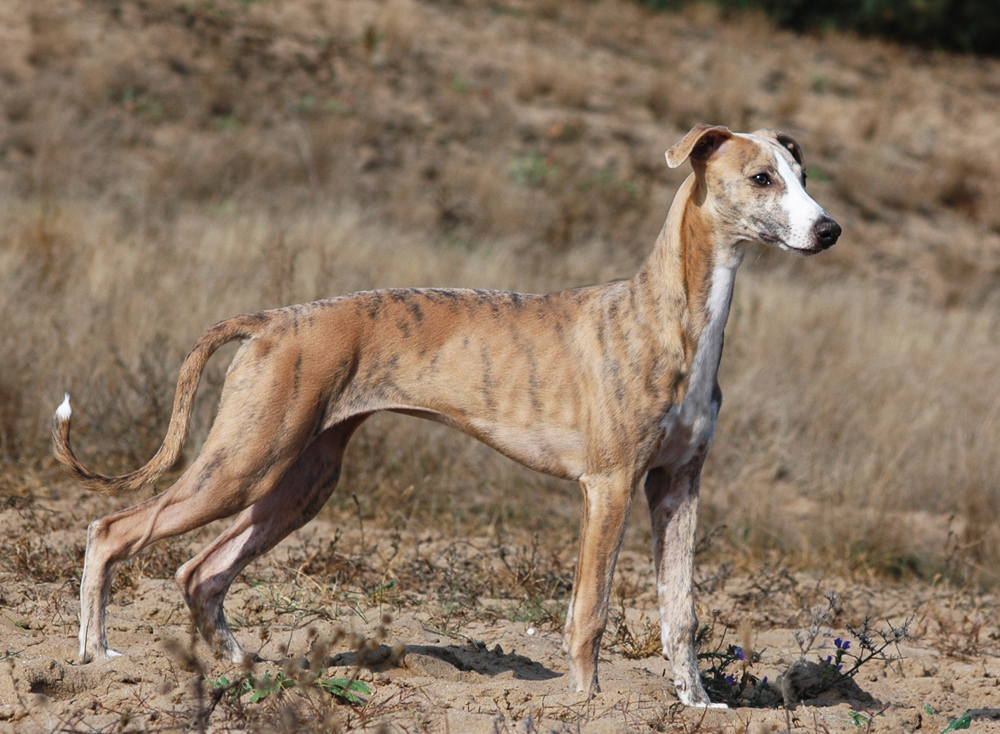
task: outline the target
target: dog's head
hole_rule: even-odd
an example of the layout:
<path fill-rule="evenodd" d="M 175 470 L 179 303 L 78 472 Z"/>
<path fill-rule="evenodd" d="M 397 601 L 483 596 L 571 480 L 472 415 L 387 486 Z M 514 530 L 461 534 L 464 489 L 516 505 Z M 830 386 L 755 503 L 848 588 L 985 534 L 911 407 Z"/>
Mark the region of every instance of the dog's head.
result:
<path fill-rule="evenodd" d="M 699 124 L 666 152 L 667 163 L 672 169 L 690 159 L 696 178 L 694 195 L 699 205 L 707 207 L 714 219 L 727 229 L 726 235 L 738 241 L 761 242 L 803 255 L 815 254 L 834 245 L 841 234 L 841 227 L 805 191 L 805 168 L 801 147 L 790 135 L 767 129 L 748 134 L 733 133 L 727 127 Z"/>

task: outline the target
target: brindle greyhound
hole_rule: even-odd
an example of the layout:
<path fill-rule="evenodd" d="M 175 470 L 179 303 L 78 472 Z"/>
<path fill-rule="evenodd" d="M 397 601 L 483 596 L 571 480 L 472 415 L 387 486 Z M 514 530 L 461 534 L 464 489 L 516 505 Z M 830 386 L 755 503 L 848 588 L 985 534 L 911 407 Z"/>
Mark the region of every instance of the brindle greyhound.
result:
<path fill-rule="evenodd" d="M 802 151 L 790 135 L 768 130 L 736 135 L 724 127 L 699 124 L 665 153 L 670 168 L 690 159 L 694 171 L 680 187 L 650 256 L 632 279 L 545 295 L 458 289 L 397 289 L 372 291 L 226 319 L 203 334 L 181 367 L 172 415 L 162 447 L 145 467 L 119 477 L 104 477 L 85 468 L 71 452 L 69 395 L 54 415 L 54 455 L 86 488 L 111 495 L 131 493 L 152 482 L 175 463 L 188 428 L 193 397 L 206 361 L 224 342 L 243 341 L 228 371 L 216 419 L 199 455 L 171 488 L 143 503 L 91 522 L 81 585 L 80 660 L 117 656 L 106 644 L 105 611 L 114 568 L 150 544 L 240 512 L 232 527 L 177 571 L 176 579 L 204 639 L 238 663 L 245 655 L 226 622 L 222 602 L 234 578 L 245 566 L 315 516 L 336 487 L 347 442 L 364 419 L 381 410 L 428 418 L 458 428 L 533 469 L 581 482 L 584 504 L 578 564 L 565 629 L 571 689 L 584 693 L 596 691 L 599 643 L 606 626 L 611 582 L 633 495 L 643 485 L 651 514 L 664 656 L 672 662 L 677 696 L 687 705 L 713 706 L 700 681 L 694 641 L 697 623 L 692 589 L 693 553 L 700 476 L 722 402 L 717 375 L 736 271 L 750 243 L 764 243 L 807 256 L 835 244 L 842 230 L 806 192 Z"/>

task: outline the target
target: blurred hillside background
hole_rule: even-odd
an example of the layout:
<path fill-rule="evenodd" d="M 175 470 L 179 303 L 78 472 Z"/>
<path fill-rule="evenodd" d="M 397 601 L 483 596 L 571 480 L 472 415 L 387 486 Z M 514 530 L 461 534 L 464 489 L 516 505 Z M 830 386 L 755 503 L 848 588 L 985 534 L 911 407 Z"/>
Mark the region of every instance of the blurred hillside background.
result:
<path fill-rule="evenodd" d="M 960 16 L 964 37 L 898 32 L 915 24 L 883 13 L 881 26 L 783 14 L 781 8 L 823 8 L 823 3 L 764 2 L 771 15 L 742 3 L 646 5 L 626 0 L 4 0 L 0 16 L 0 491 L 74 492 L 48 457 L 48 422 L 65 389 L 73 393 L 75 446 L 94 467 L 119 472 L 145 462 L 163 438 L 179 364 L 201 331 L 225 316 L 373 287 L 438 284 L 549 291 L 633 274 L 652 244 L 686 170 L 667 170 L 662 153 L 696 122 L 720 123 L 742 132 L 770 126 L 793 134 L 805 149 L 811 194 L 841 223 L 846 234 L 832 251 L 806 261 L 763 249 L 749 254 L 738 282 L 721 375 L 725 404 L 704 480 L 702 525 L 711 553 L 877 575 L 995 584 L 1000 571 L 1000 61 L 937 49 L 978 50 L 995 14 Z M 535 475 L 448 429 L 394 416 L 373 418 L 353 443 L 341 489 L 326 511 L 350 514 L 355 493 L 365 518 L 390 527 L 416 523 L 468 532 L 536 533 L 567 548 L 574 545 L 580 505 L 576 486 Z M 192 454 L 207 430 L 231 349 L 213 359 L 203 383 Z M 648 521 L 637 502 L 627 542 L 649 548 Z M 914 46 L 871 37 L 881 31 Z"/>

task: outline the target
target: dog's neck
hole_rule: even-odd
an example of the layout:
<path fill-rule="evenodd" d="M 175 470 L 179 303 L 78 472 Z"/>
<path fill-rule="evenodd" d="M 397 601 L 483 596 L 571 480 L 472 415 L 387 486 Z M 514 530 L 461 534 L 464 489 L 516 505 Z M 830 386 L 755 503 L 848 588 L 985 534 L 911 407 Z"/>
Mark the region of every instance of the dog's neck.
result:
<path fill-rule="evenodd" d="M 727 237 L 715 218 L 706 211 L 704 197 L 699 195 L 697 176 L 692 175 L 684 182 L 676 195 L 665 223 L 649 256 L 632 281 L 633 291 L 644 316 L 655 323 L 667 350 L 682 349 L 685 377 L 680 388 L 686 394 L 689 389 L 700 391 L 713 389 L 722 349 L 723 334 L 731 302 L 736 272 L 742 260 L 743 248 Z"/>

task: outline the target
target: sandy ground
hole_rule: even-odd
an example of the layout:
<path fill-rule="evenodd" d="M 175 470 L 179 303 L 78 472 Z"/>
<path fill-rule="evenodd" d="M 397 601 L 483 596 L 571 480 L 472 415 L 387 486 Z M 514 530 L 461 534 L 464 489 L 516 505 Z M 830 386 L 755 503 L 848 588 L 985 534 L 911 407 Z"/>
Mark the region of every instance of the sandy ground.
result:
<path fill-rule="evenodd" d="M 626 550 L 620 561 L 612 613 L 600 660 L 601 692 L 590 699 L 567 692 L 567 666 L 559 629 L 566 602 L 565 584 L 554 599 L 537 599 L 541 569 L 560 568 L 555 557 L 510 541 L 369 528 L 321 517 L 244 573 L 227 598 L 227 613 L 243 645 L 260 656 L 253 675 L 296 677 L 308 663 L 324 677 L 357 678 L 369 687 L 361 705 L 349 705 L 304 684 L 255 702 L 211 695 L 222 678 L 235 682 L 244 671 L 214 657 L 202 641 L 192 642 L 187 609 L 170 576 L 175 567 L 209 539 L 217 527 L 153 549 L 118 574 L 109 607 L 108 636 L 121 658 L 81 665 L 77 661 L 78 588 L 87 519 L 114 507 L 109 501 L 66 486 L 47 500 L 4 495 L 0 523 L 5 542 L 0 593 L 0 732 L 87 731 L 175 731 L 204 725 L 208 731 L 307 730 L 325 719 L 327 729 L 457 732 L 779 731 L 913 731 L 939 731 L 968 710 L 974 731 L 1000 731 L 1000 643 L 995 598 L 938 586 L 864 586 L 856 580 L 791 574 L 773 565 L 738 570 L 719 564 L 699 565 L 699 615 L 711 631 L 702 652 L 739 644 L 761 653 L 747 673 L 770 682 L 760 706 L 705 712 L 682 709 L 675 697 L 667 664 L 657 652 L 657 620 L 649 556 Z M 825 608 L 831 593 L 839 599 L 832 613 L 812 628 L 818 633 L 805 659 L 817 661 L 834 652 L 835 637 L 858 641 L 850 632 L 870 616 L 876 628 L 900 627 L 911 616 L 908 639 L 886 651 L 903 659 L 863 664 L 852 682 L 785 709 L 778 693 L 782 674 L 801 654 L 796 638 L 809 634 L 813 608 Z M 480 594 L 497 558 L 526 571 L 495 599 Z M 572 551 L 561 571 L 572 571 Z"/>
<path fill-rule="evenodd" d="M 945 309 L 982 308 L 989 326 L 1000 287 L 1000 238 L 997 62 L 911 52 L 845 36 L 800 39 L 759 22 L 723 25 L 715 18 L 651 16 L 628 3 L 529 4 L 347 1 L 328 3 L 112 3 L 5 0 L 0 6 L 1 187 L 46 202 L 52 191 L 90 211 L 106 192 L 124 191 L 122 222 L 138 216 L 138 243 L 155 236 L 160 218 L 129 214 L 134 190 L 149 187 L 148 199 L 219 208 L 243 190 L 267 197 L 322 181 L 324 198 L 357 202 L 396 228 L 428 230 L 455 243 L 539 239 L 567 254 L 548 257 L 559 278 L 578 283 L 605 271 L 590 259 L 628 266 L 653 240 L 678 179 L 663 167 L 662 151 L 693 123 L 707 118 L 743 129 L 777 125 L 797 135 L 813 168 L 809 187 L 845 227 L 847 241 L 808 266 L 782 265 L 801 283 L 849 280 Z M 244 647 L 260 656 L 254 679 L 299 679 L 298 686 L 256 697 L 227 686 L 247 675 L 191 638 L 188 613 L 172 578 L 177 567 L 209 542 L 219 527 L 158 545 L 118 573 L 109 604 L 108 634 L 119 659 L 77 664 L 78 592 L 87 522 L 122 506 L 74 488 L 57 474 L 23 478 L 14 462 L 0 472 L 0 733 L 170 731 L 592 732 L 940 732 L 967 712 L 971 732 L 1000 731 L 1000 633 L 997 597 L 939 584 L 791 573 L 779 558 L 766 564 L 708 553 L 697 569 L 699 614 L 708 631 L 701 652 L 711 655 L 736 644 L 761 654 L 751 668 L 731 663 L 722 673 L 769 679 L 755 706 L 696 712 L 679 707 L 659 645 L 651 554 L 632 542 L 621 557 L 601 662 L 601 692 L 590 699 L 569 693 L 560 633 L 575 561 L 574 539 L 560 530 L 539 541 L 498 536 L 485 520 L 472 534 L 419 527 L 370 527 L 332 509 L 241 575 L 227 600 L 227 613 Z M 893 661 L 865 663 L 850 684 L 784 707 L 779 680 L 800 657 L 812 664 L 835 653 L 834 639 L 849 639 L 868 617 L 878 630 L 910 623 Z M 78 314 L 32 310 L 19 301 L 5 315 L 14 353 L 48 322 L 86 324 L 45 343 L 87 343 L 104 325 L 87 302 L 72 303 Z M 353 706 L 307 683 L 302 660 L 320 680 L 357 679 L 367 690 Z M 40 216 L 32 213 L 21 246 L 30 265 L 43 245 L 57 252 Z M 59 363 L 64 354 L 28 351 L 3 378 Z M 44 278 L 8 292 L 28 303 L 53 299 Z M 34 415 L 36 397 L 25 396 L 24 420 L 0 425 L 0 446 Z M 21 399 L 19 380 L 0 384 L 0 407 L 12 412 Z M 527 187 L 511 165 L 542 164 L 542 178 Z M 175 330 L 153 298 L 142 298 L 160 330 Z M 635 252 L 586 248 L 589 241 L 634 243 Z M 76 243 L 88 219 L 68 219 L 66 242 Z M 52 395 L 38 387 L 45 400 L 38 440 L 44 442 Z M 156 280 L 185 283 L 186 275 L 156 270 Z M 222 299 L 215 285 L 203 288 L 215 308 Z M 179 321 L 211 324 L 207 311 Z M 549 158 L 559 173 L 546 183 Z"/>

